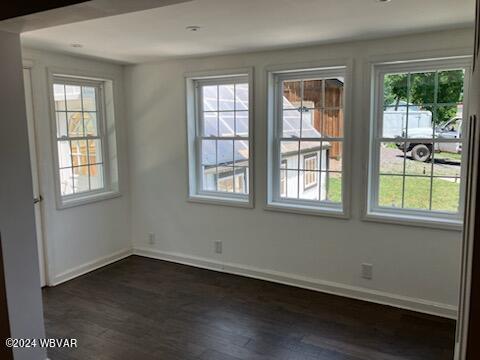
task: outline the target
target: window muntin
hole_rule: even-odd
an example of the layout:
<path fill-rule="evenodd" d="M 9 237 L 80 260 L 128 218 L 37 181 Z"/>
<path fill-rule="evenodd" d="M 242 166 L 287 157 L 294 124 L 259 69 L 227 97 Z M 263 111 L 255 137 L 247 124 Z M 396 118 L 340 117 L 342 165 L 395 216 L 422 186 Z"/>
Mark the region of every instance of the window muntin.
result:
<path fill-rule="evenodd" d="M 370 187 L 370 212 L 415 216 L 425 219 L 443 219 L 462 220 L 462 196 L 464 188 L 462 158 L 467 145 L 462 121 L 464 109 L 466 65 L 442 63 L 427 65 L 420 63 L 405 65 L 398 69 L 394 66 L 385 66 L 376 71 L 376 82 L 375 86 L 377 105 L 375 118 Z"/>
<path fill-rule="evenodd" d="M 200 195 L 248 200 L 250 192 L 250 125 L 249 103 L 250 99 L 248 78 L 243 76 L 234 76 L 230 77 L 214 78 L 194 80 L 196 103 L 196 125 L 195 142 L 198 146 L 196 166 L 197 170 L 196 193 Z"/>
<path fill-rule="evenodd" d="M 63 198 L 67 198 L 100 192 L 106 189 L 106 176 L 107 170 L 105 164 L 105 143 L 102 126 L 103 120 L 101 109 L 101 84 L 93 81 L 82 81 L 77 79 L 55 78 L 53 85 L 53 93 L 57 151 L 60 194 Z"/>
<path fill-rule="evenodd" d="M 274 74 L 275 97 L 276 105 L 272 120 L 272 145 L 273 163 L 271 169 L 271 204 L 283 203 L 293 207 L 297 206 L 338 211 L 343 211 L 342 181 L 344 136 L 344 78 L 344 69 L 333 71 L 305 71 Z"/>

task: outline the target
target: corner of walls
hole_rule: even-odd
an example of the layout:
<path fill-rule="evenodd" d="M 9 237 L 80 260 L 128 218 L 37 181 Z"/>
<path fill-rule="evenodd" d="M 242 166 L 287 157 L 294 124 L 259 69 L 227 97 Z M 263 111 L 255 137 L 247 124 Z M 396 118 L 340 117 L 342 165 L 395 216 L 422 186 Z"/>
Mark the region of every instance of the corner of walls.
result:
<path fill-rule="evenodd" d="M 48 285 L 54 285 L 127 256 L 131 250 L 130 193 L 127 140 L 128 136 L 125 106 L 123 67 L 118 64 L 76 57 L 59 53 L 27 48 L 23 50 L 23 58 L 31 61 L 34 117 L 36 128 L 37 151 L 39 166 L 40 189 L 44 200 L 42 204 L 43 232 L 48 264 Z M 113 80 L 115 99 L 115 119 L 121 196 L 111 199 L 60 210 L 56 208 L 55 190 L 53 185 L 55 173 L 53 161 L 54 142 L 51 133 L 51 120 L 47 74 L 49 68 L 60 69 L 66 73 L 82 74 L 86 76 L 101 77 Z"/>

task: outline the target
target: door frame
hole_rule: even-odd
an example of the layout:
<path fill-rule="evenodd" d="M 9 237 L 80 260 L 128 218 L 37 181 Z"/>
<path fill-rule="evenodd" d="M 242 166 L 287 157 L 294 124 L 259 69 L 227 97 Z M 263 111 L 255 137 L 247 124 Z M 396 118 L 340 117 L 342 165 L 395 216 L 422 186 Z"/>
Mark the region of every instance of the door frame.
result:
<path fill-rule="evenodd" d="M 40 201 L 34 204 L 36 233 L 37 237 L 37 246 L 39 265 L 41 286 L 43 287 L 49 285 L 49 277 L 47 269 L 47 258 L 46 254 L 43 210 L 41 193 L 39 167 L 38 157 L 37 136 L 34 106 L 33 92 L 32 71 L 34 64 L 33 60 L 23 60 L 23 72 L 28 71 L 28 86 L 26 86 L 26 79 L 24 79 L 25 87 L 26 110 L 28 127 L 31 164 L 32 178 L 32 182 L 34 193 L 34 197 L 40 199 Z"/>
<path fill-rule="evenodd" d="M 466 201 L 463 239 L 461 285 L 456 338 L 455 360 L 475 360 L 479 358 L 480 352 L 480 344 L 478 340 L 480 336 L 480 209 L 476 210 L 480 204 L 480 86 L 480 0 L 476 0 L 475 38 L 473 57 L 473 71 L 470 92 L 469 125 L 471 127 L 470 140 L 471 147 L 468 159 L 467 193 Z"/>
<path fill-rule="evenodd" d="M 13 352 L 11 347 L 4 346 L 5 340 L 11 336 L 8 309 L 6 290 L 5 281 L 5 276 L 3 258 L 1 232 L 0 234 L 0 339 L 1 343 L 0 350 L 0 356 L 2 359 L 13 360 Z"/>

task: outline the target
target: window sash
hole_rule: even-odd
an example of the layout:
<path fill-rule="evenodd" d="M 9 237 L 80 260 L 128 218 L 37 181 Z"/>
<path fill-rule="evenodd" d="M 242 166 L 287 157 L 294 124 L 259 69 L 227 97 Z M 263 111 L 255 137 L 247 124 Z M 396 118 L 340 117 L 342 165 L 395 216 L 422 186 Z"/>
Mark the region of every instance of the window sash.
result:
<path fill-rule="evenodd" d="M 245 201 L 250 199 L 252 190 L 251 177 L 252 152 L 251 133 L 251 105 L 252 97 L 250 96 L 251 86 L 248 76 L 241 75 L 233 75 L 222 77 L 215 77 L 204 79 L 193 79 L 194 86 L 195 128 L 194 144 L 195 152 L 195 195 L 226 198 Z M 209 190 L 204 188 L 204 179 L 202 159 L 202 140 L 214 140 L 218 146 L 217 141 L 228 140 L 232 141 L 232 147 L 235 147 L 235 141 L 244 141 L 248 143 L 249 152 L 249 156 L 246 167 L 235 166 L 236 161 L 233 158 L 231 167 L 234 172 L 233 181 L 233 187 L 234 191 L 237 189 L 237 177 L 235 173 L 236 169 L 243 168 L 247 169 L 243 183 L 243 187 L 247 193 L 220 191 L 218 187 L 220 181 L 218 171 L 218 148 L 216 150 L 216 161 L 215 190 Z M 217 110 L 203 110 L 203 87 L 208 86 L 235 85 L 238 84 L 247 84 L 248 88 L 248 109 L 236 110 L 236 98 L 234 97 L 234 110 L 220 110 L 218 105 L 219 97 L 217 88 Z M 239 112 L 244 112 L 248 113 L 248 136 L 204 136 L 204 113 L 230 113 L 235 114 Z M 219 131 L 218 120 L 217 121 L 217 132 Z M 235 153 L 232 149 L 233 157 Z"/>
<path fill-rule="evenodd" d="M 65 110 L 57 110 L 55 107 L 55 100 L 52 92 L 52 103 L 55 140 L 56 176 L 60 184 L 60 171 L 68 169 L 72 170 L 72 177 L 75 168 L 87 167 L 88 171 L 88 178 L 89 190 L 74 192 L 70 194 L 62 194 L 60 185 L 58 195 L 62 200 L 66 202 L 87 196 L 92 196 L 104 193 L 110 190 L 110 171 L 108 163 L 108 144 L 106 136 L 104 106 L 104 95 L 103 82 L 95 80 L 54 75 L 51 83 L 52 91 L 54 85 L 74 86 L 85 87 L 93 87 L 95 90 L 95 110 L 84 110 L 83 105 L 83 93 L 81 89 L 80 96 L 81 110 L 72 111 L 68 111 L 66 99 L 65 100 Z M 68 117 L 66 126 L 67 135 L 58 137 L 58 133 L 56 116 L 58 112 L 65 113 L 69 112 L 82 114 L 82 124 L 84 136 L 69 136 L 68 125 Z M 74 166 L 72 146 L 72 141 L 85 141 L 87 144 L 87 161 L 86 165 Z M 60 141 L 68 141 L 70 148 L 71 166 L 65 167 L 60 167 L 60 160 L 58 154 Z M 90 166 L 100 165 L 103 167 L 102 176 L 102 187 L 91 190 L 91 181 Z M 85 134 L 83 113 L 96 113 L 96 127 L 97 135 L 91 135 Z M 90 157 L 88 143 L 89 140 L 100 140 L 101 154 L 101 162 L 90 163 Z"/>
<path fill-rule="evenodd" d="M 270 126 L 272 135 L 271 147 L 272 159 L 270 180 L 271 182 L 271 202 L 288 205 L 294 207 L 299 206 L 311 208 L 340 211 L 344 211 L 345 203 L 345 179 L 342 175 L 342 182 L 341 187 L 342 195 L 342 199 L 340 203 L 329 201 L 328 199 L 320 200 L 321 185 L 319 188 L 319 195 L 318 200 L 302 199 L 298 196 L 297 198 L 287 198 L 281 195 L 281 165 L 280 167 L 281 156 L 280 144 L 284 141 L 296 141 L 335 142 L 345 143 L 345 132 L 348 127 L 347 120 L 345 113 L 347 101 L 346 97 L 347 95 L 345 83 L 347 75 L 345 66 L 336 68 L 319 70 L 302 70 L 285 73 L 273 73 L 273 114 Z M 327 110 L 330 108 L 343 110 L 344 132 L 342 137 L 287 137 L 283 137 L 283 81 L 328 80 L 328 79 L 338 77 L 344 78 L 343 97 L 342 106 L 336 107 L 325 107 L 325 81 L 322 84 L 322 106 L 316 108 Z M 342 166 L 341 173 L 345 174 L 346 165 L 345 154 L 342 153 Z M 304 170 L 294 169 L 298 170 L 297 175 L 297 190 L 300 190 L 300 179 L 299 172 Z M 320 167 L 318 171 L 320 177 L 322 170 L 322 153 L 320 148 Z M 300 169 L 300 159 L 301 153 L 299 153 L 298 166 Z M 301 97 L 303 100 L 303 85 L 301 88 Z M 326 175 L 328 170 L 324 170 Z"/>
<path fill-rule="evenodd" d="M 448 59 L 422 61 L 416 61 L 393 64 L 374 64 L 372 74 L 373 95 L 372 102 L 373 109 L 371 122 L 370 149 L 370 161 L 368 187 L 368 200 L 367 215 L 376 215 L 398 216 L 398 220 L 412 218 L 423 221 L 452 221 L 461 221 L 463 217 L 463 207 L 465 190 L 466 156 L 469 144 L 467 142 L 469 129 L 467 125 L 468 105 L 469 61 L 464 58 Z M 463 128 L 460 138 L 441 138 L 435 135 L 432 124 L 432 137 L 413 138 L 407 137 L 397 137 L 393 138 L 383 137 L 384 81 L 386 75 L 394 74 L 438 72 L 447 70 L 465 70 L 463 89 L 463 113 L 462 122 Z M 380 151 L 382 143 L 429 143 L 435 150 L 435 144 L 442 143 L 458 143 L 462 145 L 461 164 L 460 176 L 440 176 L 434 175 L 433 170 L 434 162 L 431 163 L 432 169 L 429 175 L 405 174 L 405 163 L 403 174 L 384 174 L 380 172 Z M 406 178 L 422 177 L 430 179 L 429 207 L 432 208 L 433 180 L 437 178 L 451 178 L 460 180 L 459 211 L 455 213 L 441 210 L 429 210 L 410 208 L 398 208 L 380 205 L 379 197 L 380 185 L 380 176 L 396 176 L 403 177 L 403 183 Z M 435 102 L 431 104 L 435 107 L 441 106 L 458 105 L 457 103 L 439 103 Z M 439 81 L 435 80 L 435 101 L 437 100 L 438 86 Z M 407 104 L 407 107 L 422 106 L 430 104 L 413 105 Z M 405 184 L 402 189 L 402 200 L 405 195 Z M 436 152 L 432 151 L 433 160 Z"/>

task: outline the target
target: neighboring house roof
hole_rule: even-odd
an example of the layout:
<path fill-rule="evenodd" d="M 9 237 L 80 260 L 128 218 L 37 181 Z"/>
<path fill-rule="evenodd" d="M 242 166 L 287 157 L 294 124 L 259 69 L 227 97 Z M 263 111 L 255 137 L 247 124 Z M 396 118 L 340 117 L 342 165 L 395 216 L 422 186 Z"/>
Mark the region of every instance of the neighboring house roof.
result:
<path fill-rule="evenodd" d="M 213 140 L 203 140 L 202 165 L 215 165 L 217 160 L 219 165 L 232 165 L 234 161 L 239 162 L 248 160 L 248 141 L 235 140 L 235 149 L 233 140 L 218 140 L 217 143 Z M 299 109 L 293 105 L 285 97 L 283 98 L 285 109 L 283 119 L 283 131 L 285 137 L 299 138 L 300 136 L 321 139 L 321 134 L 312 126 L 312 111 L 301 113 Z M 248 109 L 245 103 L 248 98 L 248 87 L 241 88 L 237 86 L 235 97 L 233 87 L 222 87 L 222 92 L 218 100 L 218 108 L 234 110 L 234 101 L 243 106 Z M 223 134 L 235 135 L 233 112 L 231 113 L 221 113 L 225 116 L 220 116 L 218 120 L 218 125 Z M 204 91 L 203 100 L 206 108 L 210 111 L 216 111 L 217 107 L 217 91 L 211 93 Z M 320 149 L 320 143 L 301 142 L 301 152 Z M 204 121 L 204 130 L 206 134 L 212 134 L 217 132 L 217 125 L 213 122 Z M 282 142 L 282 153 L 292 152 L 296 152 L 298 147 L 296 141 L 289 144 Z M 324 141 L 322 148 L 326 148 L 330 145 Z M 218 159 L 216 159 L 216 151 L 215 146 L 218 146 Z M 244 120 L 248 124 L 248 116 Z M 239 125 L 237 123 L 237 135 Z M 248 129 L 248 125 L 244 126 Z"/>

